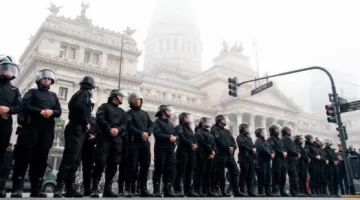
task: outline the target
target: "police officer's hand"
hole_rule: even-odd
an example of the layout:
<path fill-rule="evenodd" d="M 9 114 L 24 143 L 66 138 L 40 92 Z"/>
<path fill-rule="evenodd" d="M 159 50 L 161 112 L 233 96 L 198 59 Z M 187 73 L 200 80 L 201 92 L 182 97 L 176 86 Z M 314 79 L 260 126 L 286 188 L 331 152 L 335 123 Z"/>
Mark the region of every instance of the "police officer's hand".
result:
<path fill-rule="evenodd" d="M 230 154 L 234 153 L 233 152 L 234 147 L 233 149 L 233 147 L 229 147 L 228 151 L 229 151 Z"/>
<path fill-rule="evenodd" d="M 9 112 L 10 110 L 10 108 L 6 106 L 0 106 L 0 114 L 5 114 Z"/>
<path fill-rule="evenodd" d="M 215 156 L 215 154 L 216 156 L 215 151 L 211 151 L 213 152 L 211 154 Z"/>
<path fill-rule="evenodd" d="M 252 150 L 253 154 L 256 154 L 256 148 L 253 148 Z"/>
<path fill-rule="evenodd" d="M 327 160 L 325 162 L 327 166 L 329 164 L 329 160 Z"/>
<path fill-rule="evenodd" d="M 87 124 L 86 127 L 86 131 L 85 129 L 86 132 L 90 131 L 90 124 Z"/>
<path fill-rule="evenodd" d="M 45 109 L 45 113 L 47 117 L 48 118 L 52 116 L 53 115 L 53 111 L 49 109 Z"/>
<path fill-rule="evenodd" d="M 176 141 L 176 137 L 172 135 L 170 137 L 170 142 L 173 143 Z"/>
<path fill-rule="evenodd" d="M 274 159 L 275 155 L 276 154 L 271 154 L 271 158 Z"/>
<path fill-rule="evenodd" d="M 209 156 L 209 159 L 214 159 L 215 156 L 212 154 Z"/>
<path fill-rule="evenodd" d="M 114 128 L 113 127 L 110 131 L 110 134 L 114 137 L 118 135 L 118 129 Z"/>
<path fill-rule="evenodd" d="M 95 136 L 91 134 L 89 135 L 91 136 L 87 139 L 91 141 L 95 139 Z"/>
<path fill-rule="evenodd" d="M 301 154 L 298 154 L 297 160 L 298 159 L 300 159 L 301 158 Z"/>
<path fill-rule="evenodd" d="M 334 161 L 334 166 L 337 166 L 338 165 L 338 161 Z"/>
<path fill-rule="evenodd" d="M 287 152 L 283 152 L 283 157 L 286 158 L 287 158 Z"/>
<path fill-rule="evenodd" d="M 321 158 L 320 154 L 319 156 L 318 154 L 315 158 L 318 160 L 322 159 Z"/>
<path fill-rule="evenodd" d="M 148 133 L 146 132 L 142 132 L 141 138 L 143 141 L 147 141 L 148 137 Z"/>
<path fill-rule="evenodd" d="M 192 150 L 195 151 L 198 147 L 196 144 L 192 144 Z"/>
<path fill-rule="evenodd" d="M 9 116 L 8 114 L 1 113 L 3 114 L 0 114 L 2 119 L 6 120 L 10 117 Z"/>

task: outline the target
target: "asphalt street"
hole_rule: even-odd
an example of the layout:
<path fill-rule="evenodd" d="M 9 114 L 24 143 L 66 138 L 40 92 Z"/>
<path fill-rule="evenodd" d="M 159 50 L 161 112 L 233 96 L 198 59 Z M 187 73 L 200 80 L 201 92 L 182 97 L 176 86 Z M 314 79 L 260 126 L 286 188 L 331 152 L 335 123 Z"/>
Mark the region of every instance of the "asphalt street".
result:
<path fill-rule="evenodd" d="M 306 198 L 282 197 L 270 197 L 260 198 L 248 197 L 247 199 L 255 200 L 274 199 L 282 199 L 287 200 L 287 199 L 291 200 L 296 199 L 301 199 L 303 200 L 308 199 L 310 198 Z M 31 198 L 29 197 L 29 193 L 24 193 L 22 199 L 33 199 L 31 200 L 38 199 L 44 199 L 42 198 Z M 159 199 L 161 198 L 141 198 L 137 197 L 129 198 L 120 197 L 118 198 L 125 199 Z M 333 199 L 340 199 L 338 198 L 334 198 L 324 197 L 318 198 L 320 197 L 313 197 L 313 199 L 319 200 L 328 199 L 326 200 Z M 185 198 L 187 199 L 191 199 L 195 200 L 200 199 L 198 200 L 210 199 L 214 199 L 219 200 L 219 198 L 212 198 L 206 197 L 208 198 Z M 358 196 L 347 196 L 344 198 L 349 199 L 359 199 L 360 197 L 360 195 L 356 195 Z M 61 200 L 67 200 L 67 199 L 71 200 L 78 199 L 76 198 L 61 198 Z M 221 200 L 230 199 L 234 199 L 234 197 L 229 197 L 231 198 L 220 198 Z M 84 197 L 82 198 L 77 198 L 80 199 L 93 199 L 95 198 Z M 8 197 L 4 199 L 13 199 L 15 198 L 10 198 L 10 194 L 8 193 L 7 195 Z M 162 198 L 160 199 L 167 200 L 169 200 L 174 199 L 174 198 Z M 53 194 L 48 194 L 48 198 L 53 198 L 52 195 Z M 117 198 L 105 198 L 108 199 L 119 199 Z M 176 198 L 175 199 L 181 199 L 183 198 Z M 246 197 L 241 197 L 242 199 Z"/>

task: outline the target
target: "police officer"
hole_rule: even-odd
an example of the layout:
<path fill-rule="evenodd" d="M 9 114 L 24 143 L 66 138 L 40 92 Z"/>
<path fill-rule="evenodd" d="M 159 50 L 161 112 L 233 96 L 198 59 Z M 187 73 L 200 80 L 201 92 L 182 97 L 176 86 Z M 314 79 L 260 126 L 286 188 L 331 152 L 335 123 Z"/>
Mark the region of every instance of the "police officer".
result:
<path fill-rule="evenodd" d="M 222 115 L 218 115 L 215 119 L 215 124 L 211 130 L 211 132 L 214 136 L 216 143 L 217 152 L 215 160 L 216 164 L 215 165 L 215 182 L 216 186 L 220 185 L 221 177 L 220 173 L 224 174 L 225 168 L 227 168 L 230 174 L 231 179 L 231 183 L 235 197 L 242 197 L 247 195 L 240 191 L 239 184 L 239 177 L 240 173 L 234 158 L 234 153 L 237 147 L 236 143 L 234 139 L 229 130 L 225 128 L 226 124 L 228 120 L 227 116 Z"/>
<path fill-rule="evenodd" d="M 110 92 L 107 103 L 102 104 L 98 109 L 96 115 L 96 119 L 99 126 L 100 131 L 97 137 L 95 153 L 95 165 L 93 173 L 93 186 L 92 190 L 91 197 L 99 197 L 98 187 L 103 171 L 106 165 L 105 178 L 105 182 L 103 194 L 103 197 L 118 197 L 118 195 L 112 192 L 112 183 L 121 159 L 124 138 L 127 137 L 127 119 L 125 111 L 118 106 L 123 103 L 123 98 L 129 96 L 126 92 L 122 90 L 115 89 Z"/>
<path fill-rule="evenodd" d="M 239 134 L 237 138 L 237 142 L 239 149 L 238 160 L 240 167 L 240 176 L 239 183 L 240 189 L 242 193 L 245 193 L 245 184 L 247 187 L 247 191 L 248 195 L 253 197 L 257 196 L 254 191 L 254 187 L 253 185 L 255 174 L 255 165 L 256 149 L 251 137 L 249 136 L 250 132 L 250 127 L 248 123 L 243 122 L 239 126 Z"/>
<path fill-rule="evenodd" d="M 271 160 L 275 158 L 275 153 L 271 147 L 271 146 L 265 138 L 265 129 L 263 128 L 258 128 L 255 130 L 255 134 L 257 138 L 255 142 L 256 152 L 257 152 L 256 165 L 256 170 L 258 182 L 258 196 L 261 197 L 269 196 L 270 197 L 274 196 L 271 192 Z"/>
<path fill-rule="evenodd" d="M 8 180 L 9 175 L 12 169 L 13 159 L 13 148 L 12 150 L 13 145 L 10 143 L 8 147 L 5 152 L 3 161 L 0 165 L 0 198 L 6 198 L 6 191 L 5 189 L 6 183 Z"/>
<path fill-rule="evenodd" d="M 285 149 L 284 148 L 282 140 L 279 137 L 280 129 L 281 129 L 280 125 L 276 124 L 272 124 L 269 128 L 270 136 L 268 139 L 268 141 L 275 153 L 275 158 L 273 159 L 272 166 L 272 191 L 275 196 L 279 196 L 278 195 L 280 191 L 281 196 L 290 196 L 286 192 L 285 188 L 283 187 L 280 188 L 281 184 L 281 177 L 286 177 L 286 170 L 282 170 L 284 169 L 283 163 L 284 165 L 284 159 L 288 158 L 287 157 L 287 153 Z"/>
<path fill-rule="evenodd" d="M 195 141 L 198 146 L 196 153 L 196 171 L 194 175 L 194 184 L 196 192 L 198 193 L 200 197 L 204 197 L 208 195 L 211 196 L 215 196 L 215 194 L 210 194 L 206 192 L 212 193 L 212 191 L 207 191 L 213 184 L 211 174 L 213 167 L 214 160 L 216 153 L 216 145 L 214 136 L 210 132 L 211 123 L 211 119 L 209 118 L 202 117 L 198 123 L 195 129 L 196 134 L 195 135 Z"/>
<path fill-rule="evenodd" d="M 82 151 L 81 161 L 82 161 L 83 180 L 84 192 L 84 196 L 90 196 L 91 190 L 91 175 L 93 170 L 94 162 L 94 147 L 96 143 L 95 139 L 97 134 L 99 131 L 98 124 L 97 126 L 96 118 L 92 115 L 91 114 L 90 123 L 90 131 L 86 133 L 88 134 L 87 138 L 84 143 Z M 92 112 L 95 105 L 95 104 L 92 98 L 91 100 L 91 110 Z"/>
<path fill-rule="evenodd" d="M 95 86 L 95 81 L 93 77 L 89 76 L 85 76 L 80 83 L 80 88 L 71 98 L 68 104 L 69 114 L 69 122 L 66 126 L 64 132 L 65 143 L 65 147 L 57 176 L 57 185 L 54 193 L 54 197 L 61 197 L 63 196 L 62 192 L 66 183 L 66 197 L 82 197 L 84 194 L 77 192 L 73 185 L 75 185 L 74 180 L 75 174 L 79 166 L 79 160 L 81 160 L 81 153 L 84 143 L 88 136 L 88 132 L 90 131 L 91 113 L 91 104 L 92 90 Z"/>
<path fill-rule="evenodd" d="M 337 170 L 338 174 L 338 177 L 339 187 L 342 195 L 349 194 L 349 187 L 347 178 L 346 173 L 345 167 L 344 160 L 342 152 L 343 151 L 342 146 L 341 144 L 338 144 L 338 150 L 336 154 L 337 154 L 338 160 L 339 161 Z M 346 153 L 347 155 L 348 153 L 345 149 Z"/>
<path fill-rule="evenodd" d="M 287 171 L 289 177 L 290 193 L 292 196 L 297 197 L 305 197 L 305 194 L 300 193 L 299 188 L 298 181 L 297 166 L 297 162 L 301 157 L 301 153 L 297 151 L 297 149 L 296 145 L 292 139 L 291 138 L 292 132 L 292 128 L 288 126 L 284 126 L 281 131 L 282 135 L 282 140 L 284 148 L 284 149 L 288 154 L 287 158 L 283 160 L 283 170 Z M 286 173 L 285 176 L 284 176 L 281 177 L 281 188 L 284 188 L 286 183 Z"/>
<path fill-rule="evenodd" d="M 142 95 L 138 92 L 134 92 L 129 95 L 128 100 L 131 109 L 127 112 L 128 120 L 128 132 L 129 146 L 128 144 L 129 152 L 130 170 L 128 171 L 129 173 L 127 177 L 125 190 L 124 195 L 126 197 L 132 197 L 132 192 L 131 187 L 134 187 L 137 176 L 138 168 L 140 164 L 140 172 L 139 176 L 140 180 L 139 184 L 141 189 L 140 194 L 141 197 L 151 197 L 152 195 L 148 192 L 147 187 L 147 178 L 150 165 L 151 159 L 150 143 L 148 137 L 150 137 L 153 131 L 153 123 L 150 118 L 149 114 L 145 111 L 141 109 L 143 101 Z M 137 188 L 133 188 L 134 190 Z"/>
<path fill-rule="evenodd" d="M 326 159 L 325 154 L 325 153 L 323 150 L 323 144 L 320 138 L 316 137 L 315 140 L 314 145 L 321 157 L 318 164 L 319 164 L 319 171 L 318 176 L 319 182 L 319 186 L 317 191 L 319 196 L 324 197 L 328 196 L 327 195 L 327 191 L 326 187 L 327 183 L 327 180 L 325 176 L 325 168 L 328 164 L 330 162 Z"/>
<path fill-rule="evenodd" d="M 161 176 L 163 176 L 164 192 L 164 197 L 175 197 L 176 195 L 172 189 L 173 178 L 174 158 L 175 142 L 179 140 L 178 136 L 176 134 L 173 124 L 169 121 L 171 117 L 174 112 L 173 108 L 169 105 L 160 105 L 156 114 L 154 115 L 158 118 L 154 122 L 154 130 L 155 142 L 154 153 L 155 158 L 154 162 L 155 166 L 153 177 L 153 186 L 154 190 L 153 195 L 155 197 L 161 197 L 160 190 L 160 182 Z"/>
<path fill-rule="evenodd" d="M 310 196 L 311 196 L 309 191 L 308 193 L 307 183 L 308 171 L 308 164 L 310 160 L 303 146 L 304 145 L 304 141 L 302 136 L 301 135 L 298 135 L 294 136 L 294 141 L 296 145 L 297 151 L 298 152 L 301 154 L 301 158 L 297 160 L 296 164 L 297 172 L 299 179 L 299 189 L 301 193 Z"/>
<path fill-rule="evenodd" d="M 199 195 L 195 193 L 191 185 L 192 177 L 192 173 L 194 168 L 195 156 L 195 152 L 198 146 L 195 141 L 195 136 L 194 131 L 190 128 L 191 118 L 191 113 L 184 112 L 179 115 L 179 125 L 175 126 L 175 130 L 180 139 L 176 154 L 177 162 L 177 170 L 174 187 L 177 194 L 180 194 L 177 196 L 183 196 L 181 190 L 181 182 L 183 179 L 184 190 L 184 194 L 189 197 L 198 197 Z"/>
<path fill-rule="evenodd" d="M 0 95 L 1 93 L 0 100 L 0 163 L 3 163 L 4 155 L 9 144 L 11 136 L 13 119 L 12 119 L 11 115 L 20 113 L 21 107 L 21 96 L 19 91 L 16 87 L 12 85 L 10 81 L 14 79 L 18 76 L 19 72 L 19 66 L 15 63 L 14 59 L 9 56 L 4 55 L 0 55 Z"/>
<path fill-rule="evenodd" d="M 55 119 L 61 116 L 61 108 L 57 95 L 49 90 L 51 85 L 55 83 L 55 75 L 53 71 L 48 69 L 44 69 L 39 71 L 36 81 L 38 88 L 36 89 L 30 89 L 24 96 L 22 100 L 22 111 L 24 115 L 24 121 L 17 122 L 24 128 L 24 132 L 18 135 L 17 142 L 15 146 L 14 153 L 13 183 L 13 191 L 11 195 L 13 197 L 22 197 L 22 188 L 25 174 L 30 163 L 29 177 L 31 182 L 31 197 L 48 197 L 42 191 L 43 177 L 46 170 L 49 151 L 52 146 L 54 137 Z"/>
<path fill-rule="evenodd" d="M 324 150 L 323 148 L 325 155 L 325 159 L 329 161 L 328 165 L 326 167 L 325 174 L 326 172 L 325 177 L 327 180 L 327 186 L 330 193 L 330 196 L 335 197 L 340 197 L 338 194 L 338 186 L 337 173 L 338 159 L 334 149 L 331 148 L 332 144 L 332 141 L 328 139 L 326 139 L 322 142 L 325 146 Z"/>
<path fill-rule="evenodd" d="M 309 134 L 305 136 L 306 141 L 305 144 L 305 150 L 310 159 L 310 162 L 308 166 L 308 170 L 310 178 L 309 184 L 310 186 L 311 191 L 311 195 L 314 197 L 318 197 L 320 184 L 319 175 L 320 171 L 319 170 L 319 164 L 321 157 L 320 153 L 316 148 L 314 145 L 314 140 L 313 136 Z"/>

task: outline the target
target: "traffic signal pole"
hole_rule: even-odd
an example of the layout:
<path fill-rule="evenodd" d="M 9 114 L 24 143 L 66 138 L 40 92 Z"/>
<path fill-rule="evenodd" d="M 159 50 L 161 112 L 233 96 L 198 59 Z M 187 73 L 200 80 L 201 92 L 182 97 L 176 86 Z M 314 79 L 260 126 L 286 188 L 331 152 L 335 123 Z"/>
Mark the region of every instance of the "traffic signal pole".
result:
<path fill-rule="evenodd" d="M 251 80 L 246 81 L 239 83 L 237 83 L 237 87 L 238 87 L 244 84 L 261 80 L 275 77 L 287 75 L 312 70 L 320 70 L 326 73 L 328 76 L 330 80 L 332 92 L 334 99 L 334 110 L 336 119 L 336 123 L 339 127 L 340 139 L 343 150 L 342 153 L 344 159 L 345 169 L 349 187 L 351 195 L 355 195 L 355 190 L 353 182 L 353 180 L 350 175 L 349 164 L 348 160 L 347 159 L 347 147 L 345 134 L 346 134 L 344 129 L 342 128 L 343 124 L 341 117 L 340 103 L 338 97 L 338 95 L 336 89 L 334 80 L 330 72 L 324 68 L 322 67 L 317 66 L 313 66 L 313 67 L 304 68 L 296 70 L 281 73 Z"/>

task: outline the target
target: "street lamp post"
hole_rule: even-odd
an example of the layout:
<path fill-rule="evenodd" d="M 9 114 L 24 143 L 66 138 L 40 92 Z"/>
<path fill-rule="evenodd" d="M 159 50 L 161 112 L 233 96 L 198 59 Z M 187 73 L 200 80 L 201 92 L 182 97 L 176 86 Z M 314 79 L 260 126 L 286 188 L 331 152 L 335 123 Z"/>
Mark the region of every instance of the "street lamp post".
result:
<path fill-rule="evenodd" d="M 345 169 L 350 191 L 351 194 L 355 194 L 355 190 L 353 180 L 350 175 L 349 161 L 345 158 L 347 158 L 346 152 L 347 148 L 346 139 L 346 134 L 345 130 L 340 127 L 343 127 L 343 123 L 341 117 L 340 103 L 336 89 L 334 80 L 330 72 L 324 68 L 322 67 L 317 66 L 313 66 L 313 67 L 304 68 L 296 70 L 281 73 L 265 77 L 255 79 L 246 81 L 239 83 L 237 83 L 237 87 L 238 87 L 246 83 L 252 82 L 256 82 L 256 81 L 270 78 L 275 77 L 287 75 L 311 70 L 320 70 L 326 73 L 328 76 L 330 80 L 331 86 L 334 102 L 334 110 L 336 119 L 336 123 L 339 127 L 340 138 L 341 144 L 343 148 L 342 154 L 344 159 Z"/>

